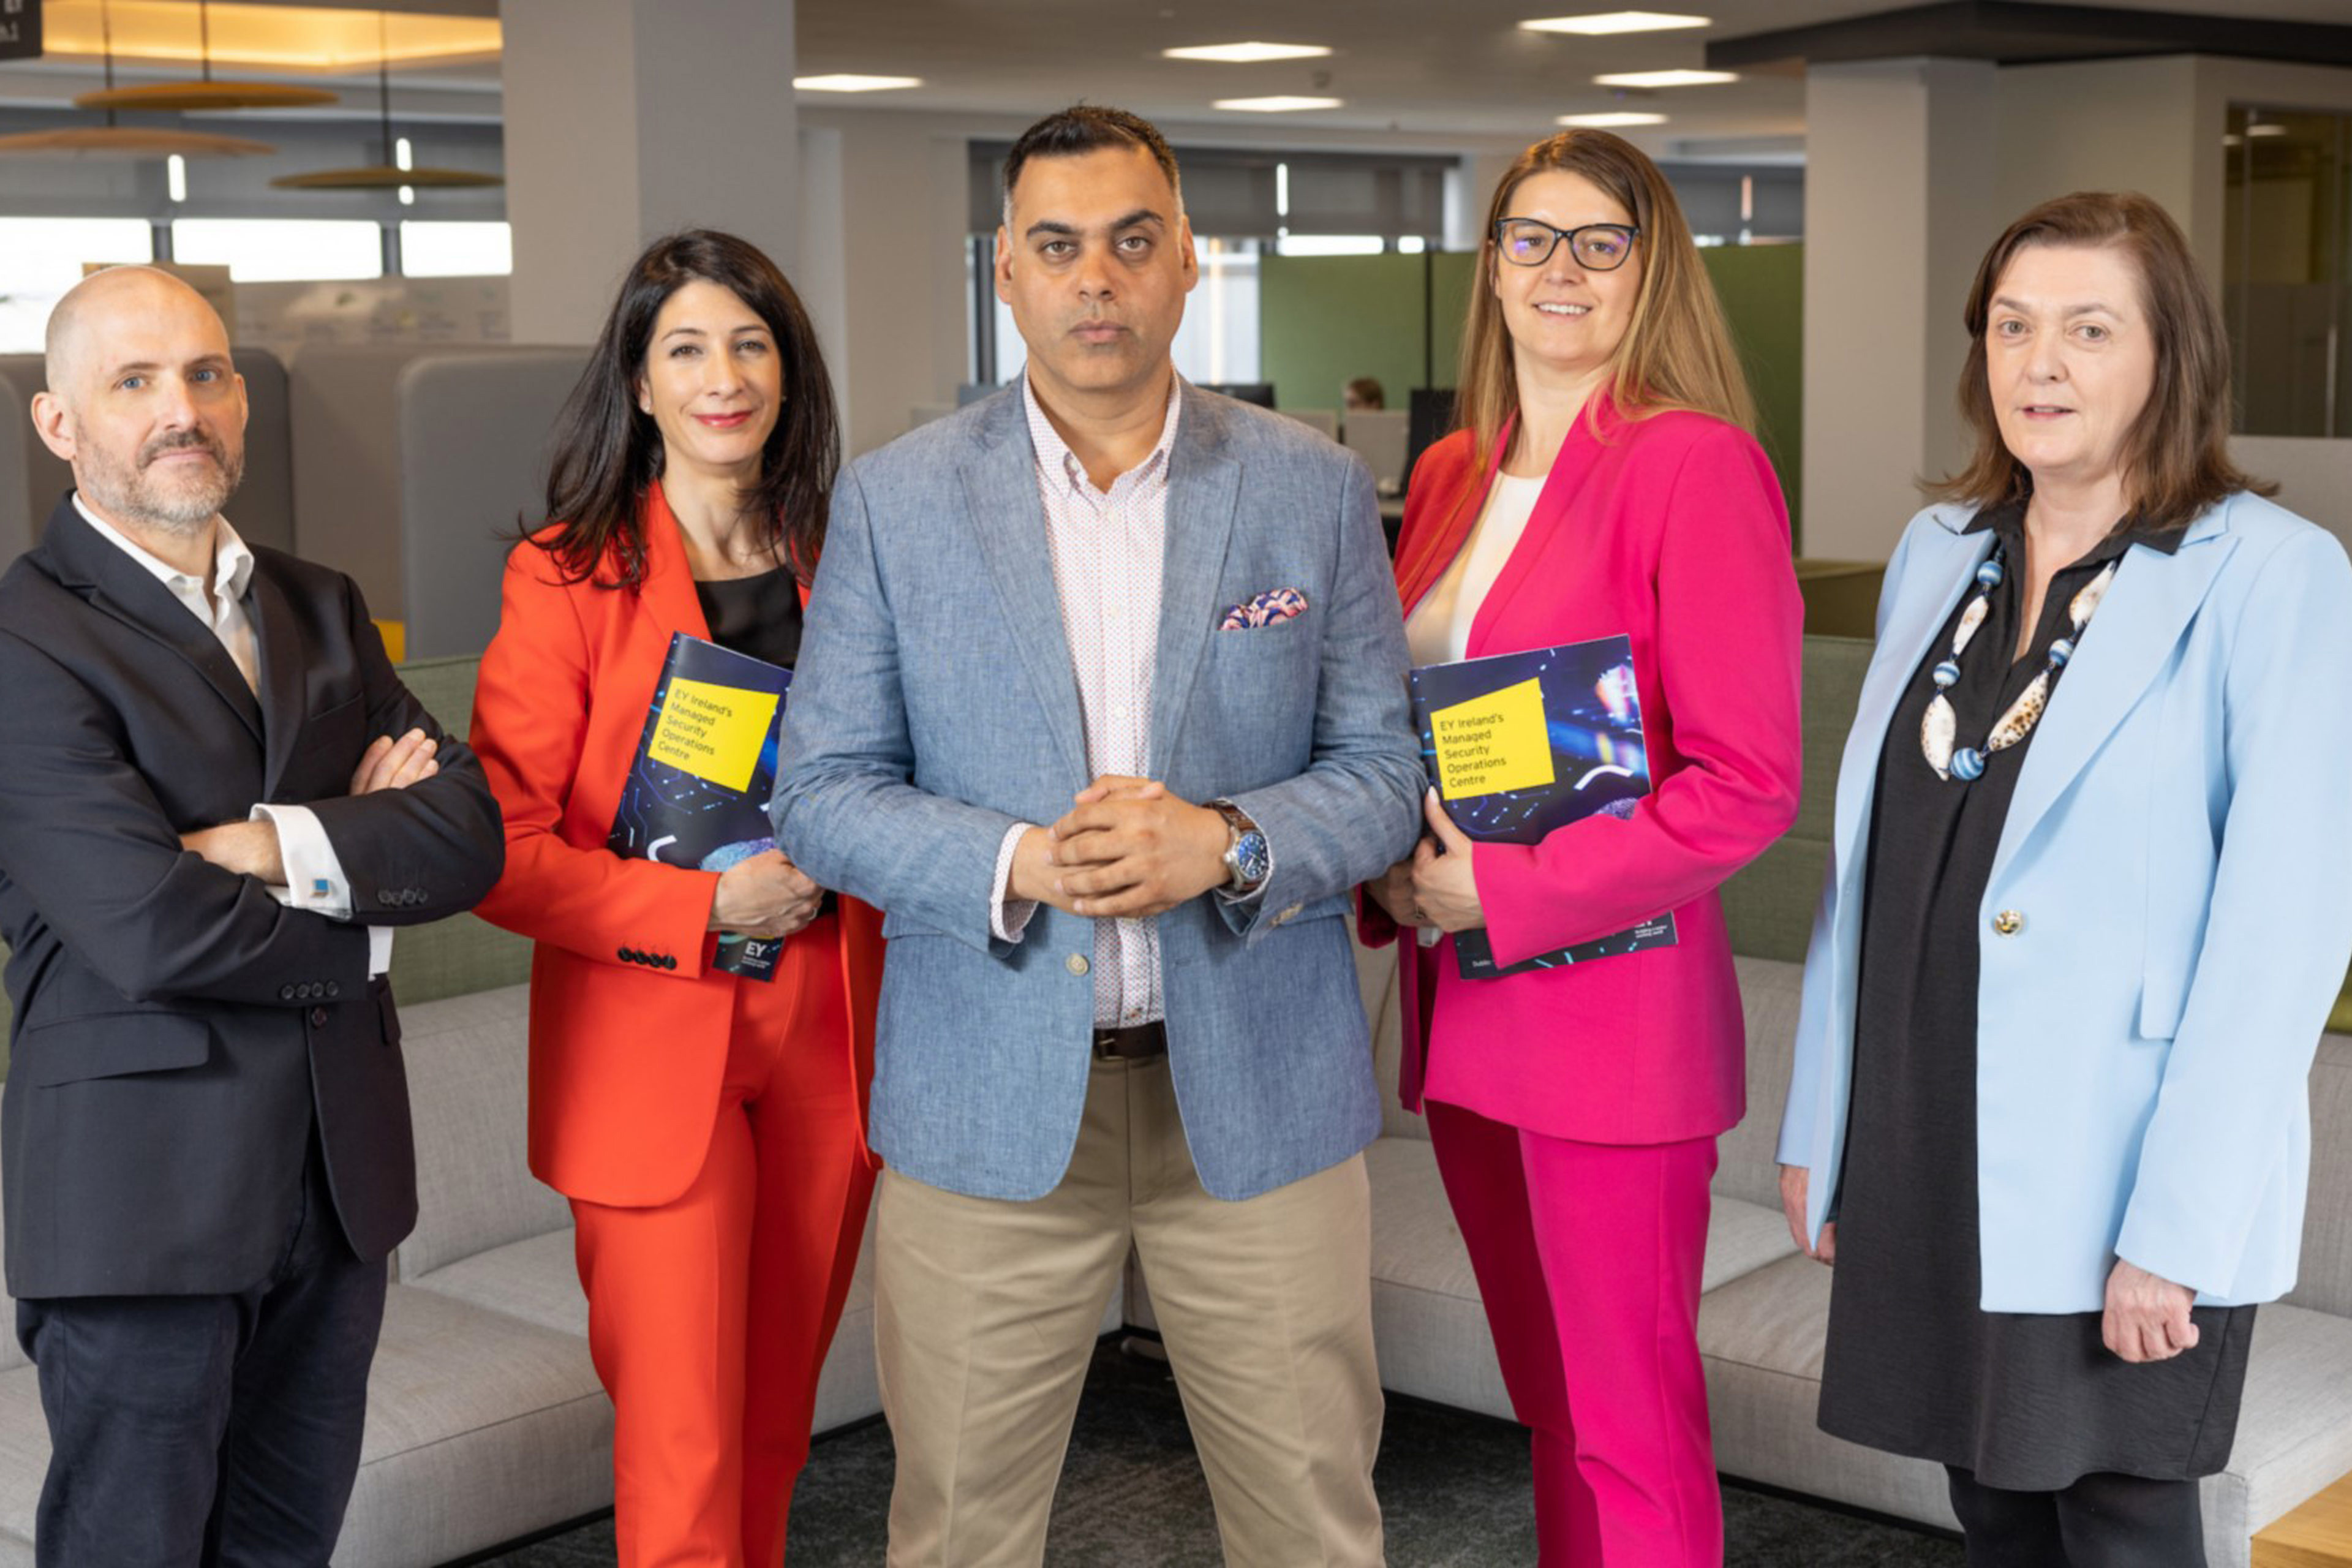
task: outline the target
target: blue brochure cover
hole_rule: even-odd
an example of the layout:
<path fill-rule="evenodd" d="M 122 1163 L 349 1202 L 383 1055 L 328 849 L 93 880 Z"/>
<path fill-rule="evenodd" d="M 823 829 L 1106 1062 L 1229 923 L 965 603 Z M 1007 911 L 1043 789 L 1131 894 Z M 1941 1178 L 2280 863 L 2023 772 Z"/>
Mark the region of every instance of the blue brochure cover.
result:
<path fill-rule="evenodd" d="M 775 846 L 767 809 L 774 792 L 782 711 L 791 671 L 680 632 L 674 635 L 607 843 L 619 855 L 719 872 Z M 783 941 L 728 934 L 719 939 L 714 968 L 764 981 L 772 979 Z"/>
<path fill-rule="evenodd" d="M 1629 637 L 1620 635 L 1567 645 L 1414 668 L 1411 674 L 1412 699 L 1425 764 L 1447 813 L 1465 834 L 1475 840 L 1533 844 L 1562 826 L 1600 812 L 1627 817 L 1651 786 Z M 1484 930 L 1455 933 L 1457 969 L 1465 979 L 1492 978 L 1675 944 L 1678 937 L 1671 911 L 1623 931 L 1500 967 Z"/>

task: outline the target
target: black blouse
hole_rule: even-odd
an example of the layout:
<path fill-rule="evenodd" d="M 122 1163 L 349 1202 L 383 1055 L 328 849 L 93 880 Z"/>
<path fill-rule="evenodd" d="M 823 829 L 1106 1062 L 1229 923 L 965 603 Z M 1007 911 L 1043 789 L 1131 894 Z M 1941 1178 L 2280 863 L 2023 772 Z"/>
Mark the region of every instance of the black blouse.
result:
<path fill-rule="evenodd" d="M 713 643 L 788 669 L 795 665 L 803 624 L 797 577 L 789 568 L 780 567 L 769 572 L 742 578 L 696 581 L 695 585 Z"/>

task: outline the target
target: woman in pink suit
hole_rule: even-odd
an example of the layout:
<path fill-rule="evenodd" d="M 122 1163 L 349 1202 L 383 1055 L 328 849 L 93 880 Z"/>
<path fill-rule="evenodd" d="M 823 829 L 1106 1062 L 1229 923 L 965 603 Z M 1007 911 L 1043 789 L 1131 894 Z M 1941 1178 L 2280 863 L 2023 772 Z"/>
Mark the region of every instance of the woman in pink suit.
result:
<path fill-rule="evenodd" d="M 1401 942 L 1407 1034 L 1400 1093 L 1428 1116 L 1436 1157 L 1474 1264 L 1515 1410 L 1532 1430 L 1540 1563 L 1626 1568 L 1720 1564 L 1723 1533 L 1696 1329 L 1717 1139 L 1743 1112 L 1743 1018 L 1717 886 L 1788 828 L 1799 805 L 1801 606 L 1790 561 L 1789 523 L 1716 299 L 1668 184 L 1644 154 L 1618 137 L 1585 130 L 1555 136 L 1521 154 L 1495 192 L 1465 332 L 1455 429 L 1413 472 L 1396 564 L 1416 665 L 1472 658 L 1620 634 L 1630 636 L 1653 786 L 1627 818 L 1596 814 L 1529 846 L 1469 842 L 1429 799 L 1430 837 L 1366 890 L 1364 937 Z M 1503 967 L 1672 911 L 1676 944 L 1475 982 L 1459 977 L 1450 933 L 1483 927 Z"/>

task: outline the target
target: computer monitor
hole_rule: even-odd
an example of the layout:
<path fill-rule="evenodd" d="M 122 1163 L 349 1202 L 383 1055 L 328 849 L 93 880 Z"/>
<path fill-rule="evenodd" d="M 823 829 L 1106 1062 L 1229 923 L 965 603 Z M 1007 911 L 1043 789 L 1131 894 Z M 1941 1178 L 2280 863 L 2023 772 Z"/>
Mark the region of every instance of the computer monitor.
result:
<path fill-rule="evenodd" d="M 1404 472 L 1408 480 L 1423 452 L 1453 430 L 1454 420 L 1454 388 L 1415 388 L 1411 392 L 1409 433 Z"/>
<path fill-rule="evenodd" d="M 1269 409 L 1276 407 L 1274 386 L 1270 384 L 1262 383 L 1203 383 L 1198 384 L 1207 390 Z"/>
<path fill-rule="evenodd" d="M 1401 490 L 1406 478 L 1405 459 L 1409 433 L 1409 416 L 1405 411 L 1358 409 L 1347 412 L 1343 426 L 1343 443 L 1362 457 L 1386 494 Z"/>

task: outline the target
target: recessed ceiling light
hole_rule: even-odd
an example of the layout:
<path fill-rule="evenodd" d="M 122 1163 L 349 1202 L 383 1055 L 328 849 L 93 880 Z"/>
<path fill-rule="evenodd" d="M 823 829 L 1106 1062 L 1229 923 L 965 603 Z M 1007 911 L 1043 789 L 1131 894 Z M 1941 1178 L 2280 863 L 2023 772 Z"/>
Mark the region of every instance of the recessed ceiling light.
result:
<path fill-rule="evenodd" d="M 854 93 L 908 89 L 922 86 L 922 78 L 836 73 L 793 79 L 795 89 L 802 91 Z"/>
<path fill-rule="evenodd" d="M 1276 60 L 1328 57 L 1334 51 L 1327 46 L 1250 41 L 1229 44 L 1172 47 L 1161 51 L 1164 58 L 1232 63 L 1254 63 Z"/>
<path fill-rule="evenodd" d="M 1712 18 L 1699 16 L 1634 11 L 1623 11 L 1525 20 L 1517 24 L 1522 30 L 1594 36 L 1703 27 L 1712 25 Z"/>
<path fill-rule="evenodd" d="M 1343 100 L 1336 98 L 1275 95 L 1264 97 L 1215 100 L 1212 107 L 1221 110 L 1268 113 L 1334 109 L 1342 106 Z"/>
<path fill-rule="evenodd" d="M 1738 79 L 1737 73 L 1707 70 L 1670 69 L 1662 70 L 1604 74 L 1592 79 L 1597 85 L 1639 89 L 1661 89 L 1733 82 Z"/>
<path fill-rule="evenodd" d="M 1667 116 L 1659 113 L 1625 111 L 1567 115 L 1558 117 L 1556 123 L 1568 127 L 1613 129 L 1660 124 L 1666 121 Z"/>

